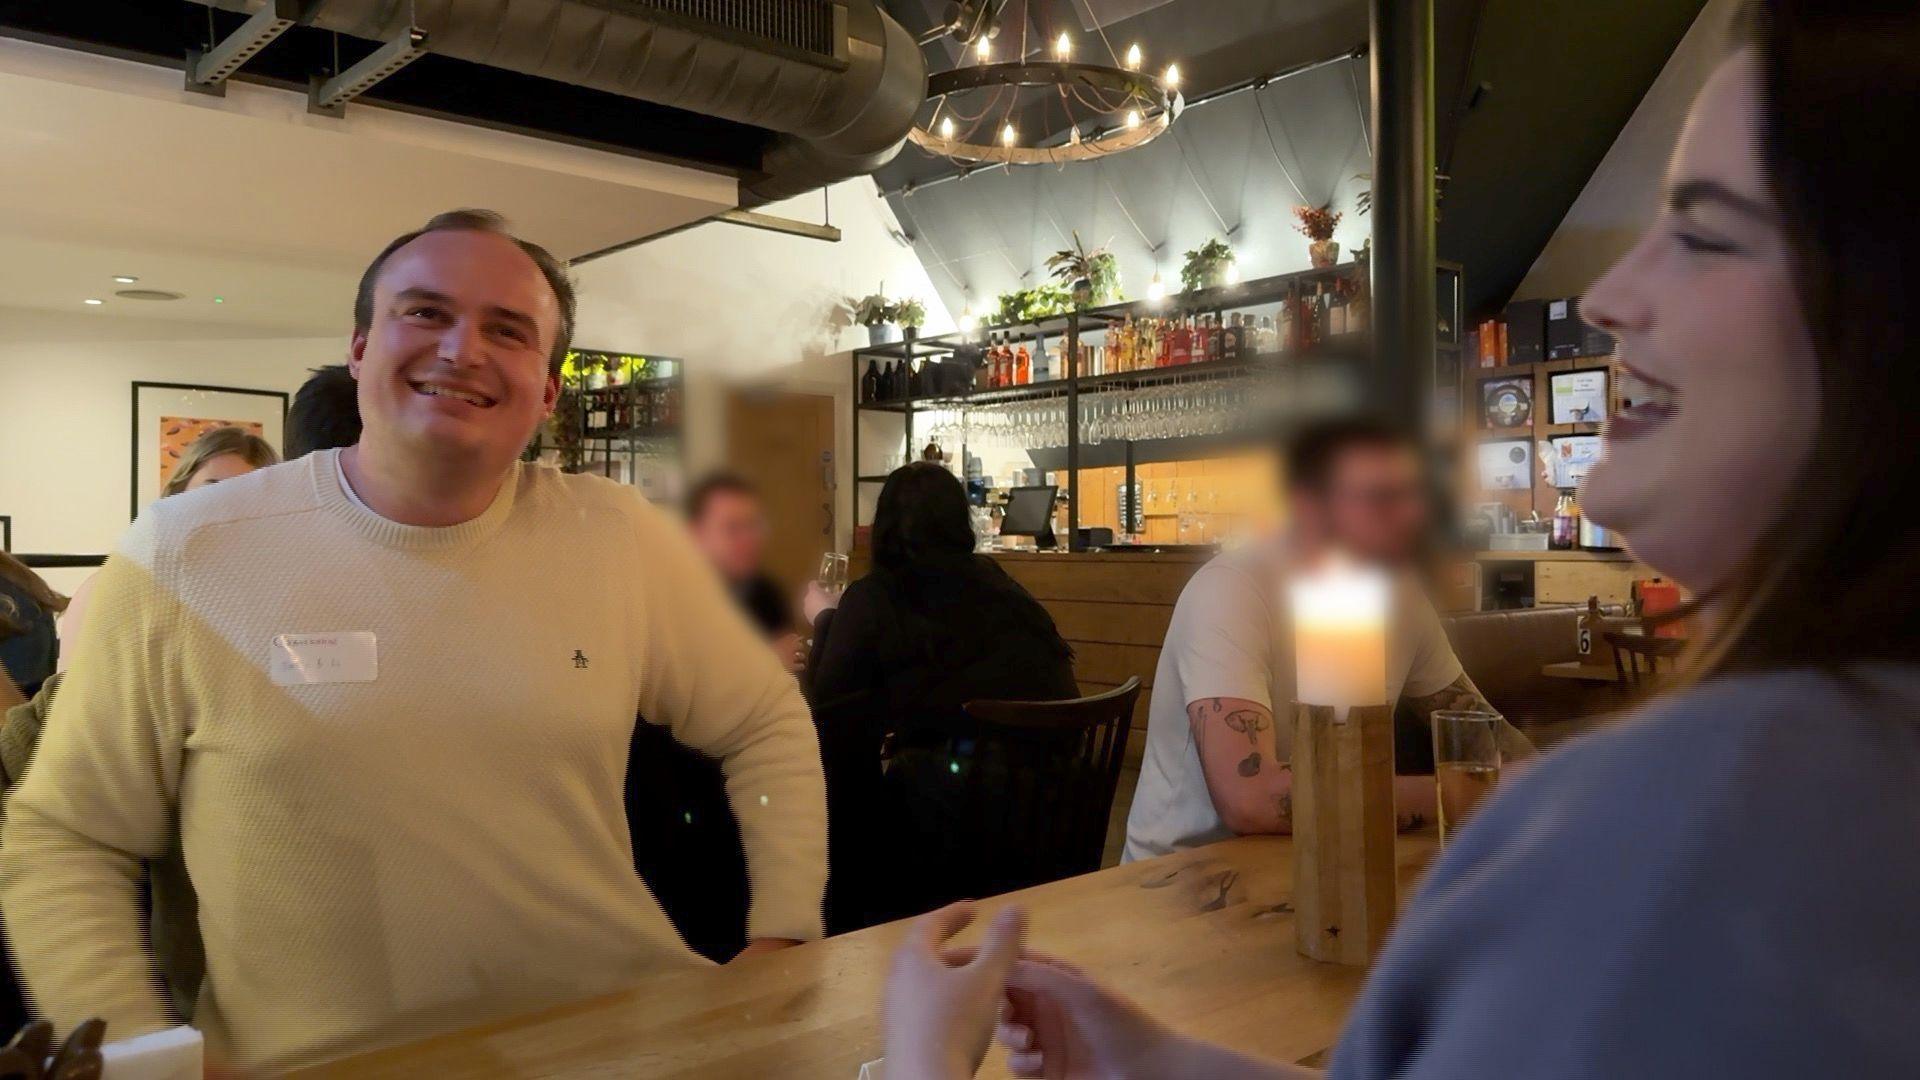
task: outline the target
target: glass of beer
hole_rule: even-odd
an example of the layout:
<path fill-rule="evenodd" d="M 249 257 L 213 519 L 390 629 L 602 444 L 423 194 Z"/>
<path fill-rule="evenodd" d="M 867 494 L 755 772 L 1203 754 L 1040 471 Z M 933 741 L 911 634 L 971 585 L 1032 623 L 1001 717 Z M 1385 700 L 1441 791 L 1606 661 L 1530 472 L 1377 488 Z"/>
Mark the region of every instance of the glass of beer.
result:
<path fill-rule="evenodd" d="M 836 599 L 844 592 L 848 584 L 849 572 L 849 561 L 847 555 L 828 551 L 822 558 L 816 580 L 823 590 Z"/>
<path fill-rule="evenodd" d="M 1499 715 L 1482 711 L 1436 711 L 1432 716 L 1439 813 L 1439 835 L 1443 845 L 1451 832 L 1458 829 L 1475 808 L 1493 789 L 1499 778 L 1501 759 L 1498 741 Z"/>

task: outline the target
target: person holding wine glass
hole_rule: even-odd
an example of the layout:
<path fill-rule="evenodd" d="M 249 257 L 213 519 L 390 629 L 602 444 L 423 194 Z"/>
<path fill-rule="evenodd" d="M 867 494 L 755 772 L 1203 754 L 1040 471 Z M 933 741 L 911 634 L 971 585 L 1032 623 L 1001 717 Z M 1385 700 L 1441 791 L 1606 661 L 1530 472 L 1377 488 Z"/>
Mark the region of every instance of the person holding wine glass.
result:
<path fill-rule="evenodd" d="M 1608 420 L 1605 453 L 1582 493 L 1588 514 L 1625 534 L 1635 554 L 1702 597 L 1712 633 L 1690 664 L 1687 682 L 1631 719 L 1549 754 L 1495 794 L 1440 855 L 1377 960 L 1332 1057 L 1331 1077 L 1911 1077 L 1920 1058 L 1920 859 L 1920 618 L 1920 447 L 1909 414 L 1920 395 L 1920 230 L 1908 178 L 1920 131 L 1920 10 L 1857 0 L 1773 0 L 1747 8 L 1741 42 L 1699 92 L 1670 165 L 1663 206 L 1650 230 L 1584 297 L 1582 314 L 1617 337 L 1616 375 L 1633 404 Z M 1076 970 L 1032 955 L 1011 966 L 944 953 L 937 936 L 913 938 L 905 949 L 936 964 L 900 962 L 889 989 L 888 1075 L 967 1076 L 972 1042 L 993 1025 L 1000 990 L 1014 1002 L 999 1030 L 1015 1076 L 1272 1078 L 1320 1075 L 1187 1039 Z"/>

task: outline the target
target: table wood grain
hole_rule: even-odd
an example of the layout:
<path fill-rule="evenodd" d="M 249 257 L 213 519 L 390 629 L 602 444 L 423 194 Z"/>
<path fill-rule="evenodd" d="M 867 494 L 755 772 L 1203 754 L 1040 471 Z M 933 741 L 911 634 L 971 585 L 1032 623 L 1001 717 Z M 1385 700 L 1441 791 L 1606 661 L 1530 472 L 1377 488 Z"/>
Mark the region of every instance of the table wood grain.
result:
<path fill-rule="evenodd" d="M 299 1075 L 310 1077 L 571 1080 L 626 1078 L 854 1080 L 861 1064 L 883 1055 L 880 1004 L 889 958 L 909 924 L 899 921 L 731 965 L 663 974 L 624 992 L 335 1062 Z M 1364 975 L 1360 969 L 1311 961 L 1295 952 L 1291 903 L 1291 843 L 1286 837 L 1245 837 L 1024 890 L 982 902 L 981 923 L 1005 903 L 1020 903 L 1030 911 L 1030 947 L 1071 960 L 1182 1030 L 1277 1059 L 1297 1062 L 1332 1045 Z M 1402 837 L 1395 848 L 1402 904 L 1435 849 L 1431 833 Z M 1003 1055 L 996 1047 L 979 1075 L 1006 1078 Z"/>

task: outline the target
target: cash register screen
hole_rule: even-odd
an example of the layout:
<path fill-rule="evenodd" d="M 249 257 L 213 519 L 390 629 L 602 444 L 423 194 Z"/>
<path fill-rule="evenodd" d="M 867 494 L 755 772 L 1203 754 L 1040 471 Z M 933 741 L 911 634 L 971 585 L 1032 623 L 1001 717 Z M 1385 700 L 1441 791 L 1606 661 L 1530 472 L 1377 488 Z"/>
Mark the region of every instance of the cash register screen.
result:
<path fill-rule="evenodd" d="M 1054 484 L 1011 489 L 1000 529 L 1001 536 L 1020 536 L 1033 537 L 1039 547 L 1051 547 L 1054 543 L 1052 515 L 1057 489 Z"/>

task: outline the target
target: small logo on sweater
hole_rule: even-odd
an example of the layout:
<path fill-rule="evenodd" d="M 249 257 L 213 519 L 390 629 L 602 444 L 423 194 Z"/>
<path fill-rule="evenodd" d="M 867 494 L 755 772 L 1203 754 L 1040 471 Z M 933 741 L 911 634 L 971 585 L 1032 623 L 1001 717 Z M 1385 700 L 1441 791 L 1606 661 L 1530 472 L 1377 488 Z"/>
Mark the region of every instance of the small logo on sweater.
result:
<path fill-rule="evenodd" d="M 575 669 L 586 669 L 589 665 L 589 658 L 580 650 L 576 650 L 572 658 Z"/>

